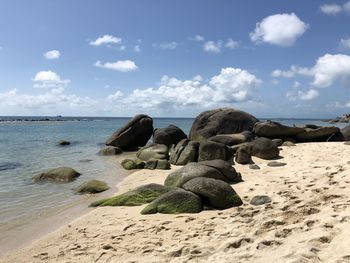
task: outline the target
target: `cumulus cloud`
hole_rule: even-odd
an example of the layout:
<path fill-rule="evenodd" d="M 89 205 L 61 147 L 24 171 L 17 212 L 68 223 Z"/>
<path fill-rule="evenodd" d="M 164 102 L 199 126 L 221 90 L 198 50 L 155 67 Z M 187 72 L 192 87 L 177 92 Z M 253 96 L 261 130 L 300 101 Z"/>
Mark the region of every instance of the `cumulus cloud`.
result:
<path fill-rule="evenodd" d="M 178 44 L 177 42 L 173 41 L 171 42 L 164 42 L 160 44 L 159 45 L 160 48 L 163 49 L 173 50 L 177 48 Z"/>
<path fill-rule="evenodd" d="M 204 51 L 210 53 L 217 54 L 221 52 L 222 42 L 221 40 L 217 41 L 208 41 L 204 43 L 203 48 Z"/>
<path fill-rule="evenodd" d="M 337 4 L 324 4 L 320 6 L 320 10 L 325 14 L 330 15 L 335 15 L 341 12 L 342 10 L 342 6 L 341 6 Z"/>
<path fill-rule="evenodd" d="M 236 41 L 235 41 L 231 38 L 229 38 L 226 43 L 225 46 L 226 47 L 232 49 L 234 49 L 238 47 L 239 43 Z"/>
<path fill-rule="evenodd" d="M 192 37 L 187 38 L 192 41 L 195 41 L 200 42 L 205 40 L 206 39 L 202 36 L 197 34 L 198 35 L 196 35 Z"/>
<path fill-rule="evenodd" d="M 318 97 L 319 96 L 319 92 L 318 91 L 314 89 L 309 89 L 308 91 L 304 91 L 295 89 L 293 90 L 288 92 L 286 96 L 289 100 L 293 101 L 300 100 L 307 101 L 312 100 Z"/>
<path fill-rule="evenodd" d="M 341 39 L 340 43 L 343 48 L 350 49 L 350 38 L 348 39 Z"/>
<path fill-rule="evenodd" d="M 67 85 L 70 81 L 71 80 L 65 79 L 61 79 L 61 77 L 56 73 L 50 70 L 46 71 L 41 71 L 37 73 L 36 74 L 32 80 L 34 83 L 34 87 L 39 88 L 47 88 L 58 87 Z"/>
<path fill-rule="evenodd" d="M 114 35 L 107 35 L 109 34 L 102 36 L 93 41 L 90 41 L 89 44 L 95 46 L 100 46 L 106 44 L 120 44 L 122 41 L 122 39 L 118 37 L 112 36 Z"/>
<path fill-rule="evenodd" d="M 141 49 L 139 45 L 135 45 L 133 49 L 135 51 L 133 52 L 140 53 L 141 51 Z"/>
<path fill-rule="evenodd" d="M 49 50 L 51 51 L 46 51 L 48 52 L 44 53 L 44 57 L 49 60 L 57 59 L 60 58 L 61 54 L 60 51 L 56 50 Z"/>
<path fill-rule="evenodd" d="M 124 72 L 134 71 L 138 69 L 138 68 L 134 61 L 128 60 L 119 60 L 121 61 L 112 62 L 108 62 L 102 63 L 99 61 L 98 60 L 95 64 L 96 67 L 108 69 L 117 71 Z"/>
<path fill-rule="evenodd" d="M 343 6 L 343 8 L 346 12 L 350 12 L 350 1 L 346 2 Z"/>
<path fill-rule="evenodd" d="M 289 14 L 283 13 L 285 14 L 278 14 L 269 16 L 265 18 L 260 22 L 257 23 L 254 32 L 251 32 L 250 35 L 251 40 L 255 43 L 260 43 L 262 42 L 285 47 L 292 46 L 296 41 L 300 37 L 301 37 L 308 28 L 308 25 L 298 18 L 294 13 Z"/>
<path fill-rule="evenodd" d="M 107 98 L 107 100 L 112 101 L 114 101 L 120 99 L 124 95 L 122 91 L 119 90 L 117 91 L 113 94 L 110 94 Z"/>

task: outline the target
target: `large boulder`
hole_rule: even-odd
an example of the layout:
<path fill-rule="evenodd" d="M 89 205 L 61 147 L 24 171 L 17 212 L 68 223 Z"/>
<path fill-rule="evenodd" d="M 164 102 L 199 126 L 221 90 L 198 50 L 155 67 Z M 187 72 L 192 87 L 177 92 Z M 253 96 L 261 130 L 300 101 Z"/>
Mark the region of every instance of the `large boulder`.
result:
<path fill-rule="evenodd" d="M 283 125 L 277 122 L 269 121 L 265 121 L 263 122 L 259 122 L 255 123 L 253 130 L 253 131 L 256 135 L 260 137 L 264 137 L 272 139 L 281 138 L 291 138 L 295 137 L 298 133 L 300 133 L 304 131 L 304 129 L 300 127 L 291 127 Z"/>
<path fill-rule="evenodd" d="M 155 129 L 153 133 L 153 143 L 158 144 L 163 144 L 169 146 L 178 144 L 181 140 L 186 139 L 187 139 L 187 135 L 178 127 L 174 125 L 169 125 L 168 127 Z"/>
<path fill-rule="evenodd" d="M 249 131 L 242 131 L 244 132 L 233 134 L 220 134 L 209 138 L 208 140 L 224 144 L 228 146 L 231 146 L 247 142 L 251 141 L 254 137 L 254 135 Z"/>
<path fill-rule="evenodd" d="M 166 179 L 164 183 L 167 186 L 178 187 L 182 187 L 183 184 L 190 180 L 194 178 L 201 177 L 211 178 L 224 181 L 230 183 L 238 182 L 241 181 L 241 176 L 236 171 L 229 163 L 222 160 L 214 160 L 210 161 L 196 163 L 190 163 L 179 169 L 169 174 Z"/>
<path fill-rule="evenodd" d="M 169 161 L 164 159 L 160 160 L 161 159 L 148 159 L 150 160 L 146 161 L 144 168 L 147 169 L 152 169 L 150 170 L 159 169 L 165 170 L 170 169 L 171 166 Z"/>
<path fill-rule="evenodd" d="M 80 176 L 80 173 L 73 169 L 69 167 L 59 167 L 47 171 L 38 175 L 33 177 L 32 179 L 34 182 L 43 181 L 62 182 L 69 182 L 73 181 L 78 177 Z"/>
<path fill-rule="evenodd" d="M 279 149 L 277 145 L 270 139 L 262 137 L 260 137 L 251 142 L 242 144 L 235 147 L 236 151 L 236 158 L 239 148 L 241 152 L 242 150 L 242 154 L 246 155 L 246 153 L 250 154 L 251 156 L 255 156 L 265 160 L 273 159 L 277 158 L 279 155 Z M 238 163 L 237 159 L 236 160 Z"/>
<path fill-rule="evenodd" d="M 118 130 L 107 140 L 106 145 L 112 146 L 119 147 L 126 150 L 135 148 L 140 146 L 144 146 L 148 142 L 152 135 L 153 131 L 153 122 L 152 118 L 146 115 L 137 115 L 131 119 L 128 123 Z"/>
<path fill-rule="evenodd" d="M 334 127 L 320 127 L 315 129 L 305 128 L 303 132 L 297 134 L 295 137 L 298 142 L 313 142 L 326 141 L 336 134 L 340 132 L 340 128 L 332 126 Z"/>
<path fill-rule="evenodd" d="M 232 160 L 233 154 L 229 147 L 224 144 L 212 141 L 201 141 L 199 147 L 198 161 L 214 160 L 219 159 L 227 161 Z"/>
<path fill-rule="evenodd" d="M 98 155 L 104 156 L 108 156 L 117 155 L 122 153 L 122 150 L 118 147 L 110 146 L 106 146 L 99 150 Z"/>
<path fill-rule="evenodd" d="M 176 146 L 171 148 L 170 152 L 170 156 L 169 160 L 171 164 L 178 165 L 184 165 L 191 162 L 197 162 L 198 158 L 199 142 L 193 141 L 191 141 L 187 139 L 182 139 Z"/>
<path fill-rule="evenodd" d="M 136 154 L 137 158 L 141 159 L 139 160 L 147 161 L 151 159 L 169 159 L 169 150 L 168 146 L 161 144 L 152 144 L 142 147 Z"/>
<path fill-rule="evenodd" d="M 251 152 L 248 152 L 248 149 L 245 147 L 241 147 L 237 149 L 235 157 L 235 160 L 237 163 L 245 165 L 246 164 L 252 164 L 253 162 L 251 156 L 252 158 Z"/>
<path fill-rule="evenodd" d="M 198 195 L 202 198 L 203 204 L 217 209 L 225 209 L 230 208 L 235 206 L 239 206 L 243 204 L 241 199 L 232 188 L 228 183 L 218 180 L 210 178 L 199 177 L 191 180 L 185 183 L 182 187 L 184 189 L 192 192 Z"/>
<path fill-rule="evenodd" d="M 341 132 L 343 136 L 346 141 L 350 141 L 350 125 L 349 125 L 345 127 L 341 130 Z"/>
<path fill-rule="evenodd" d="M 201 198 L 197 195 L 191 192 L 180 189 L 174 190 L 166 193 L 160 196 L 160 197 L 153 201 L 141 211 L 141 214 L 151 214 L 160 213 L 169 214 L 190 213 L 197 213 L 201 212 L 203 208 L 202 206 L 202 202 Z"/>
<path fill-rule="evenodd" d="M 91 180 L 89 181 L 84 183 L 79 186 L 75 189 L 74 188 L 75 193 L 80 194 L 93 194 L 102 192 L 108 190 L 109 188 L 107 184 L 105 182 L 97 180 Z"/>
<path fill-rule="evenodd" d="M 243 131 L 252 131 L 254 124 L 259 121 L 253 116 L 245 112 L 231 108 L 221 108 L 219 109 L 211 110 L 203 112 L 198 116 L 197 116 L 192 125 L 189 137 L 191 140 L 195 140 L 200 141 L 211 137 L 220 134 L 230 134 L 239 133 Z"/>
<path fill-rule="evenodd" d="M 173 189 L 173 188 L 157 184 L 152 183 L 152 184 L 143 185 L 120 195 L 110 198 L 104 199 L 94 202 L 90 205 L 91 207 L 104 206 L 136 206 L 144 204 L 151 202 L 163 194 Z"/>

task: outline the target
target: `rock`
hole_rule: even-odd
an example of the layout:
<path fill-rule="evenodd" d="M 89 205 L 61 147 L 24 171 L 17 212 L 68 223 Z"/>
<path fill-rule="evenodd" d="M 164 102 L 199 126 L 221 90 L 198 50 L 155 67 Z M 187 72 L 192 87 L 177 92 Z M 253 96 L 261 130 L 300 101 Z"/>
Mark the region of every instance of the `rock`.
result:
<path fill-rule="evenodd" d="M 272 141 L 277 147 L 282 146 L 283 142 L 283 140 L 281 139 L 272 139 Z"/>
<path fill-rule="evenodd" d="M 303 128 L 297 127 L 291 127 L 283 125 L 277 122 L 270 121 L 267 121 L 263 122 L 259 122 L 255 123 L 253 131 L 256 135 L 260 137 L 264 137 L 272 139 L 279 138 L 285 138 L 294 137 L 299 133 L 303 132 L 304 130 Z"/>
<path fill-rule="evenodd" d="M 238 182 L 241 181 L 241 177 L 229 163 L 222 160 L 211 160 L 213 161 L 208 161 L 197 163 L 190 163 L 179 169 L 169 174 L 166 179 L 164 183 L 167 186 L 178 187 L 182 187 L 183 184 L 192 179 L 198 177 L 204 177 L 211 178 L 224 181 L 230 183 Z"/>
<path fill-rule="evenodd" d="M 146 164 L 142 161 L 137 159 L 135 160 L 129 159 L 125 159 L 121 162 L 121 166 L 125 169 L 128 170 L 139 169 L 143 169 L 145 165 Z"/>
<path fill-rule="evenodd" d="M 244 164 L 243 165 L 252 163 L 251 154 L 246 148 L 242 147 L 241 147 L 237 149 L 235 157 L 235 161 L 240 164 Z"/>
<path fill-rule="evenodd" d="M 33 177 L 32 180 L 36 182 L 39 181 L 46 181 L 65 182 L 69 182 L 73 181 L 78 177 L 80 176 L 80 173 L 69 167 L 58 167 L 60 168 L 55 168 L 47 171 L 47 172 L 42 173 L 39 175 Z"/>
<path fill-rule="evenodd" d="M 152 169 L 150 170 L 159 169 L 164 169 L 162 170 L 170 169 L 171 166 L 169 160 L 149 159 L 145 164 L 144 168 L 147 169 Z"/>
<path fill-rule="evenodd" d="M 137 115 L 131 119 L 128 123 L 118 130 L 107 140 L 106 145 L 118 147 L 124 150 L 132 149 L 133 148 L 146 145 L 152 135 L 153 131 L 153 122 L 152 118 L 146 115 Z"/>
<path fill-rule="evenodd" d="M 273 162 L 270 162 L 266 165 L 272 167 L 276 167 L 285 166 L 286 164 L 286 163 L 275 161 L 271 161 Z"/>
<path fill-rule="evenodd" d="M 98 155 L 104 156 L 117 155 L 122 153 L 123 151 L 118 147 L 110 146 L 106 146 L 99 150 Z"/>
<path fill-rule="evenodd" d="M 306 129 L 302 132 L 297 134 L 295 138 L 299 142 L 311 142 L 326 141 L 331 137 L 339 132 L 341 130 L 337 127 L 319 127 L 321 128 L 314 129 L 304 128 Z"/>
<path fill-rule="evenodd" d="M 346 141 L 348 142 L 344 142 L 344 145 L 350 145 L 350 141 Z"/>
<path fill-rule="evenodd" d="M 345 127 L 341 130 L 341 132 L 343 136 L 346 141 L 350 141 L 350 125 L 349 125 Z"/>
<path fill-rule="evenodd" d="M 97 180 L 91 180 L 89 181 L 84 183 L 77 187 L 74 191 L 79 194 L 93 194 L 102 192 L 108 190 L 109 188 L 107 184 L 105 182 Z"/>
<path fill-rule="evenodd" d="M 150 159 L 169 159 L 169 150 L 168 146 L 161 144 L 152 144 L 141 148 L 136 154 L 136 156 L 140 159 L 144 161 L 146 161 Z"/>
<path fill-rule="evenodd" d="M 187 140 L 188 139 L 185 139 L 180 141 L 177 145 L 170 150 L 170 157 L 169 159 L 171 164 L 178 165 L 184 165 L 191 162 L 197 162 L 198 160 L 199 142 Z"/>
<path fill-rule="evenodd" d="M 256 206 L 265 204 L 270 203 L 272 202 L 271 198 L 269 196 L 263 195 L 256 195 L 258 196 L 254 196 L 250 202 L 250 204 Z"/>
<path fill-rule="evenodd" d="M 209 138 L 219 134 L 232 134 L 239 133 L 243 131 L 251 131 L 254 125 L 258 120 L 253 116 L 245 112 L 231 108 L 221 108 L 219 109 L 211 110 L 203 112 L 197 116 L 192 125 L 189 137 L 192 140 L 201 141 Z"/>
<path fill-rule="evenodd" d="M 59 146 L 66 146 L 72 144 L 68 141 L 64 140 L 60 140 L 58 143 Z"/>
<path fill-rule="evenodd" d="M 77 162 L 86 163 L 93 161 L 92 159 L 82 159 Z"/>
<path fill-rule="evenodd" d="M 110 198 L 100 200 L 95 202 L 90 205 L 90 207 L 105 206 L 136 206 L 144 204 L 151 202 L 157 198 L 161 195 L 169 191 L 175 189 L 170 187 L 169 187 L 158 184 L 152 184 L 143 185 L 120 195 Z"/>
<path fill-rule="evenodd" d="M 173 145 L 177 145 L 181 140 L 186 139 L 187 139 L 187 136 L 181 129 L 174 125 L 169 125 L 168 127 L 164 128 L 155 129 L 153 133 L 153 143 L 156 144 L 163 144 L 169 146 Z"/>
<path fill-rule="evenodd" d="M 283 142 L 282 146 L 287 146 L 288 147 L 292 146 L 296 146 L 295 143 L 294 143 L 290 141 L 287 141 Z"/>
<path fill-rule="evenodd" d="M 232 160 L 233 156 L 233 154 L 230 150 L 230 148 L 223 144 L 212 141 L 201 141 L 199 147 L 198 161 L 215 160 L 219 159 L 227 161 Z"/>
<path fill-rule="evenodd" d="M 191 213 L 198 213 L 202 211 L 202 202 L 200 197 L 191 192 L 180 189 L 178 190 L 174 190 L 166 193 L 162 195 L 153 201 L 141 211 L 141 214 L 151 214 L 160 213 L 168 214 Z"/>
<path fill-rule="evenodd" d="M 260 168 L 258 165 L 254 164 L 249 164 L 249 169 L 257 170 L 261 169 Z"/>
<path fill-rule="evenodd" d="M 15 169 L 21 166 L 21 164 L 17 162 L 2 162 L 4 163 L 0 163 L 0 171 L 11 170 Z"/>
<path fill-rule="evenodd" d="M 191 180 L 185 183 L 182 188 L 186 190 L 194 193 L 198 195 L 202 198 L 203 204 L 217 209 L 225 209 L 230 208 L 235 206 L 239 206 L 243 204 L 241 199 L 232 188 L 228 183 L 218 180 L 210 178 L 199 177 Z"/>
<path fill-rule="evenodd" d="M 207 140 L 224 144 L 228 146 L 231 146 L 247 142 L 251 141 L 254 137 L 254 135 L 249 131 L 242 131 L 244 132 L 234 134 L 216 135 L 212 137 L 211 137 Z"/>
<path fill-rule="evenodd" d="M 242 149 L 246 150 L 248 154 L 252 155 L 250 156 L 255 156 L 262 159 L 268 159 L 266 160 L 277 158 L 279 155 L 279 148 L 270 139 L 266 138 L 260 137 L 251 142 L 235 146 L 238 152 L 239 148 L 242 152 Z"/>

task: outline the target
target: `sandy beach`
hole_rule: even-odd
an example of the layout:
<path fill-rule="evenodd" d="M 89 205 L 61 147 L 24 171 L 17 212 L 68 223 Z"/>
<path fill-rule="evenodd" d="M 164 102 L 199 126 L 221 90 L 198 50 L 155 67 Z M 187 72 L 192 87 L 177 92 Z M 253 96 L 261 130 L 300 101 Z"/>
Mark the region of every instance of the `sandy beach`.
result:
<path fill-rule="evenodd" d="M 140 215 L 142 207 L 107 207 L 97 208 L 56 231 L 34 242 L 29 246 L 11 253 L 0 259 L 1 262 L 187 262 L 266 262 L 271 259 L 277 262 L 350 262 L 349 244 L 350 232 L 350 194 L 349 190 L 350 146 L 340 142 L 332 143 L 310 143 L 282 148 L 280 161 L 288 164 L 281 167 L 267 167 L 268 161 L 253 157 L 256 164 L 260 166 L 261 170 L 253 170 L 237 163 L 234 168 L 241 173 L 244 181 L 232 186 L 245 202 L 243 206 L 220 211 L 204 211 L 198 214 L 163 215 Z M 171 171 L 140 170 L 134 173 L 118 185 L 118 193 L 122 193 L 137 186 L 152 182 L 161 184 Z M 272 198 L 272 204 L 253 206 L 249 203 L 253 196 L 263 194 Z"/>

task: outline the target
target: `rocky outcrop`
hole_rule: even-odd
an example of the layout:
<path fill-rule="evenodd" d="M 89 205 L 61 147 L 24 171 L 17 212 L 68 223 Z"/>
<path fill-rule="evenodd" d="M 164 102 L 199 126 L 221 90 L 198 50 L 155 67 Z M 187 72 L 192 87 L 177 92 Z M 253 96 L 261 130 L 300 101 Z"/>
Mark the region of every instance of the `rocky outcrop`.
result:
<path fill-rule="evenodd" d="M 144 168 L 147 169 L 152 169 L 150 170 L 159 169 L 166 170 L 170 169 L 171 166 L 169 161 L 164 159 L 161 160 L 157 159 L 149 159 L 145 164 Z"/>
<path fill-rule="evenodd" d="M 279 155 L 279 149 L 277 145 L 271 140 L 267 138 L 260 137 L 251 142 L 235 146 L 235 149 L 237 149 L 236 154 L 236 160 L 238 163 L 237 158 L 237 152 L 241 151 L 242 156 L 247 154 L 247 153 L 252 156 L 255 156 L 259 158 L 268 160 L 271 159 L 277 158 Z"/>
<path fill-rule="evenodd" d="M 197 213 L 201 212 L 203 208 L 202 206 L 202 202 L 201 198 L 197 195 L 191 192 L 180 189 L 176 190 L 173 190 L 162 195 L 158 198 L 153 201 L 141 211 L 141 214 L 151 214 L 160 213 L 169 214 L 190 213 Z"/>
<path fill-rule="evenodd" d="M 299 127 L 291 127 L 283 125 L 277 122 L 269 121 L 265 121 L 263 122 L 259 122 L 255 123 L 253 130 L 253 131 L 256 135 L 260 137 L 264 137 L 272 139 L 281 138 L 293 138 L 299 133 L 303 132 L 304 130 L 303 128 Z"/>
<path fill-rule="evenodd" d="M 223 181 L 210 178 L 199 177 L 191 180 L 185 183 L 182 188 L 186 190 L 194 193 L 198 195 L 202 198 L 204 205 L 217 209 L 225 209 L 230 208 L 235 206 L 239 206 L 243 204 L 241 199 L 232 188 L 229 184 Z"/>
<path fill-rule="evenodd" d="M 251 141 L 254 137 L 254 135 L 249 131 L 242 131 L 244 132 L 233 134 L 223 134 L 225 135 L 220 134 L 209 138 L 208 140 L 224 144 L 228 146 L 231 146 L 247 142 Z"/>
<path fill-rule="evenodd" d="M 106 146 L 99 150 L 98 155 L 105 156 L 109 156 L 121 154 L 123 151 L 118 147 L 110 146 Z"/>
<path fill-rule="evenodd" d="M 313 142 L 326 141 L 336 134 L 340 132 L 340 129 L 337 127 L 320 127 L 315 129 L 305 128 L 303 132 L 297 134 L 295 137 L 298 142 Z"/>
<path fill-rule="evenodd" d="M 60 168 L 56 168 L 52 169 L 33 177 L 32 180 L 35 182 L 42 181 L 61 182 L 69 182 L 73 181 L 78 177 L 81 175 L 75 170 L 69 167 L 58 167 Z"/>
<path fill-rule="evenodd" d="M 191 162 L 197 162 L 198 158 L 199 142 L 187 140 L 188 139 L 184 139 L 179 142 L 176 146 L 171 148 L 170 152 L 170 156 L 169 160 L 171 164 L 178 165 L 184 165 Z"/>
<path fill-rule="evenodd" d="M 121 162 L 121 166 L 125 169 L 127 170 L 142 169 L 144 168 L 145 164 L 142 160 L 136 159 L 135 160 L 131 159 L 125 159 Z"/>
<path fill-rule="evenodd" d="M 137 158 L 141 159 L 139 160 L 147 161 L 151 159 L 169 159 L 169 150 L 168 146 L 161 144 L 152 144 L 141 148 L 136 154 Z"/>
<path fill-rule="evenodd" d="M 156 144 L 163 144 L 169 146 L 173 145 L 177 145 L 181 140 L 186 139 L 187 139 L 187 135 L 178 127 L 174 125 L 169 125 L 168 127 L 155 129 L 153 133 L 153 143 Z"/>
<path fill-rule="evenodd" d="M 152 135 L 153 131 L 153 122 L 152 118 L 146 115 L 138 115 L 133 118 L 125 125 L 119 129 L 107 140 L 106 145 L 118 147 L 124 150 L 133 149 L 136 147 L 144 146 L 148 142 Z"/>
<path fill-rule="evenodd" d="M 228 146 L 224 145 L 224 144 L 211 141 L 207 140 L 209 141 L 201 141 L 199 147 L 198 161 L 215 160 L 219 159 L 227 161 L 229 161 L 233 159 L 233 153 Z"/>
<path fill-rule="evenodd" d="M 350 141 L 350 125 L 347 126 L 341 130 L 341 132 L 343 136 L 346 141 Z"/>
<path fill-rule="evenodd" d="M 84 183 L 79 186 L 75 189 L 74 188 L 75 193 L 80 194 L 93 194 L 102 192 L 108 190 L 109 188 L 107 184 L 105 182 L 97 180 L 91 180 L 89 181 Z"/>
<path fill-rule="evenodd" d="M 211 110 L 203 112 L 198 116 L 197 116 L 192 125 L 189 137 L 191 140 L 195 140 L 199 141 L 207 139 L 216 135 L 227 134 L 232 134 L 239 133 L 245 131 L 252 131 L 254 124 L 259 121 L 253 116 L 245 112 L 238 110 L 230 108 L 221 108 L 219 109 Z"/>

